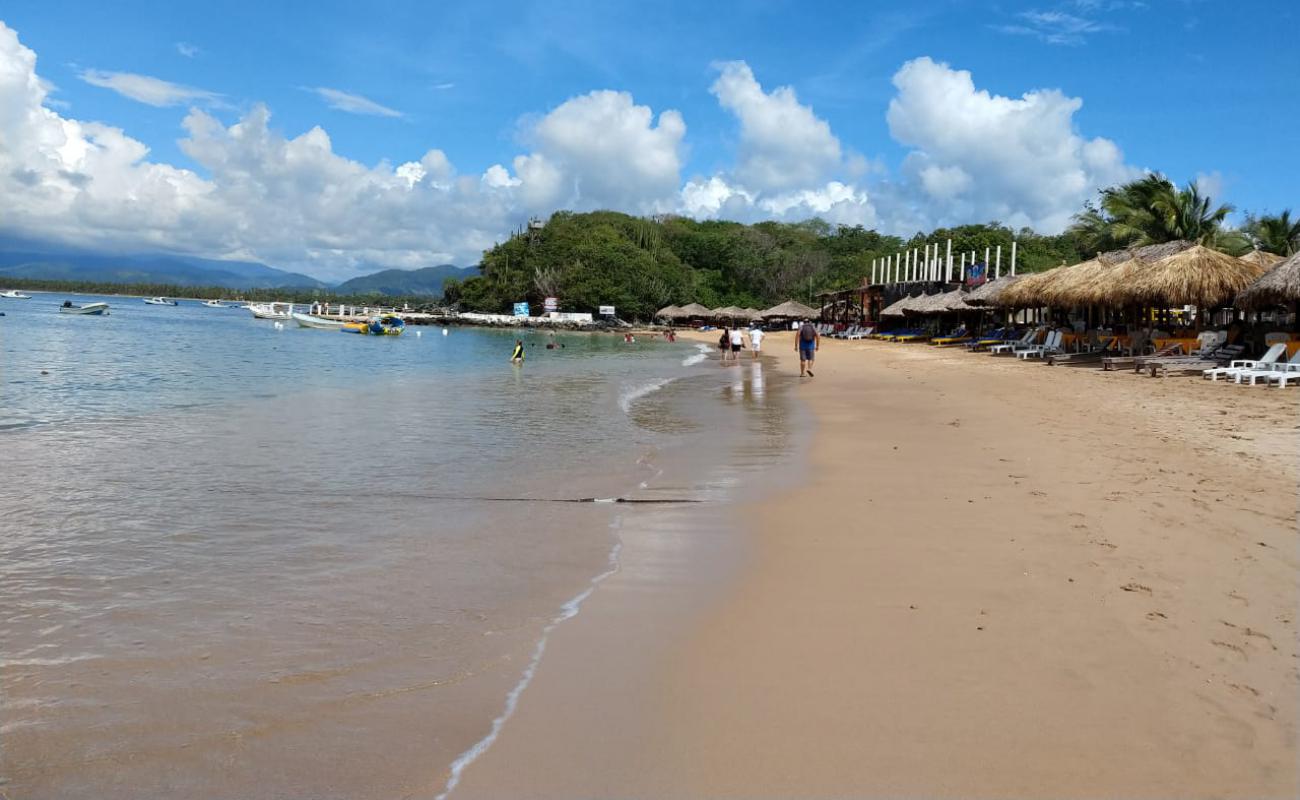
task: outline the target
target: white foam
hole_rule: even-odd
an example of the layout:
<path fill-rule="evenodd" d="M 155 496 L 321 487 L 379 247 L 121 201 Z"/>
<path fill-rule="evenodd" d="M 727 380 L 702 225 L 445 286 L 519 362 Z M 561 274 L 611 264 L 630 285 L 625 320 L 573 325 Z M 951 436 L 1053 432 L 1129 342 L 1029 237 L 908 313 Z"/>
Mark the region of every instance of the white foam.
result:
<path fill-rule="evenodd" d="M 699 352 L 686 357 L 682 362 L 682 366 L 687 367 L 700 363 L 706 359 L 713 349 L 709 346 L 698 342 L 696 346 Z"/>
<path fill-rule="evenodd" d="M 662 379 L 626 390 L 620 397 L 619 402 L 620 407 L 624 413 L 629 413 L 631 406 L 635 401 L 660 389 L 682 376 L 676 376 Z"/>
<path fill-rule="evenodd" d="M 520 696 L 531 682 L 546 648 L 550 633 L 560 624 L 578 614 L 582 604 L 594 591 L 599 583 L 618 572 L 621 543 L 616 543 L 610 553 L 607 570 L 594 578 L 586 589 L 565 603 L 560 612 L 543 630 L 533 652 L 532 657 L 520 680 L 509 693 L 502 713 L 494 719 L 489 733 L 463 753 L 452 763 L 448 780 L 443 790 L 434 800 L 445 800 L 457 786 L 465 769 L 490 748 L 497 738 L 504 725 L 514 713 Z"/>

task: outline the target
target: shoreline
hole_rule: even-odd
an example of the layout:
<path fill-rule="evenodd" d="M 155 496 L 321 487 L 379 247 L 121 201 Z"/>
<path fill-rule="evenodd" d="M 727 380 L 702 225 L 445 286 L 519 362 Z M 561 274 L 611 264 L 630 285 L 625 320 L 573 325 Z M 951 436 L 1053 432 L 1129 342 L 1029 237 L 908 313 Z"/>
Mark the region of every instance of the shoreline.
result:
<path fill-rule="evenodd" d="M 1291 797 L 1296 793 L 1296 715 L 1295 398 L 1196 381 L 1052 368 L 914 346 L 824 340 L 816 379 L 792 380 L 816 421 L 806 479 L 745 509 L 741 569 L 706 605 L 684 611 L 641 646 L 636 605 L 597 590 L 580 620 L 560 631 L 500 741 L 466 775 L 454 798 L 528 795 L 535 797 L 970 796 Z M 641 648 L 642 664 L 610 690 L 598 674 L 621 650 Z M 788 374 L 795 355 L 788 333 L 768 338 L 767 357 Z M 652 598 L 669 596 L 664 586 L 641 587 Z"/>

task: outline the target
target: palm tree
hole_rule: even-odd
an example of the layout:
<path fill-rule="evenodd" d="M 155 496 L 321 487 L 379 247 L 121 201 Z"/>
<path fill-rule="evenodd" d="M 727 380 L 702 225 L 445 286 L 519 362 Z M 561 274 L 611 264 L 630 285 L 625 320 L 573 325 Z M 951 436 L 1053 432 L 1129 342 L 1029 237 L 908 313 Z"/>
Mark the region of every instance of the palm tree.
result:
<path fill-rule="evenodd" d="M 1179 240 L 1188 240 L 1214 247 L 1223 230 L 1223 223 L 1233 207 L 1225 204 L 1214 207 L 1210 198 L 1203 195 L 1193 182 L 1180 190 L 1164 176 L 1153 173 L 1131 182 L 1102 190 L 1099 207 L 1088 204 L 1083 212 L 1077 215 L 1070 231 L 1080 239 L 1085 251 L 1100 251 Z"/>
<path fill-rule="evenodd" d="M 1284 256 L 1291 256 L 1300 250 L 1300 220 L 1291 220 L 1289 208 L 1278 215 L 1266 215 L 1258 217 L 1248 217 L 1244 229 L 1258 249 Z"/>

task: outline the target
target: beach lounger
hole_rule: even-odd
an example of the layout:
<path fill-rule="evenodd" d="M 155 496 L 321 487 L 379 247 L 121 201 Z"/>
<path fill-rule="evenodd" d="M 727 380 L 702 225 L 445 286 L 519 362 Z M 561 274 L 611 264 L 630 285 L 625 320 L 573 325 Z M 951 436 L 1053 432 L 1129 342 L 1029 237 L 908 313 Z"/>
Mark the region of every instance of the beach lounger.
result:
<path fill-rule="evenodd" d="M 1064 334 L 1060 331 L 1053 331 L 1048 333 L 1046 340 L 1043 344 L 1035 345 L 1013 351 L 1018 358 L 1022 360 L 1041 357 L 1049 353 L 1056 353 L 1061 352 L 1061 344 Z"/>
<path fill-rule="evenodd" d="M 1238 345 L 1230 345 L 1218 349 L 1213 353 L 1204 356 L 1155 360 L 1148 360 L 1142 369 L 1148 372 L 1151 377 L 1158 377 L 1176 373 L 1192 373 L 1201 372 L 1208 368 L 1226 365 L 1242 353 L 1245 347 Z"/>
<path fill-rule="evenodd" d="M 1267 369 L 1277 362 L 1285 353 L 1286 347 L 1285 343 L 1279 343 L 1271 346 L 1265 354 L 1259 359 L 1251 359 L 1233 360 L 1227 366 L 1203 370 L 1203 376 L 1212 381 L 1217 381 L 1219 377 L 1234 377 L 1238 372 Z"/>
<path fill-rule="evenodd" d="M 843 338 L 851 340 L 863 339 L 873 334 L 874 330 L 874 327 L 865 327 Z"/>
<path fill-rule="evenodd" d="M 964 343 L 969 341 L 973 338 L 967 335 L 966 327 L 961 326 L 945 336 L 934 338 L 930 340 L 930 344 L 934 346 L 949 346 Z"/>
<path fill-rule="evenodd" d="M 1182 348 L 1180 344 L 1175 343 L 1168 345 L 1152 354 L 1144 356 L 1137 353 L 1143 347 L 1135 342 L 1129 349 L 1129 354 L 1102 358 L 1103 370 L 1114 370 L 1134 366 L 1139 359 L 1172 357 L 1182 353 Z"/>
<path fill-rule="evenodd" d="M 1050 366 L 1065 364 L 1070 365 L 1077 365 L 1101 362 L 1108 354 L 1114 352 L 1113 346 L 1118 341 L 1116 337 L 1101 337 L 1094 343 L 1090 345 L 1088 350 L 1074 353 L 1059 353 L 1049 354 L 1046 358 L 1046 363 Z"/>
<path fill-rule="evenodd" d="M 1257 379 L 1264 378 L 1266 386 L 1271 376 L 1294 368 L 1300 370 L 1300 349 L 1287 361 L 1280 361 L 1280 357 L 1274 362 L 1236 371 L 1232 376 L 1237 385 L 1247 381 L 1249 385 L 1256 385 Z M 1273 347 L 1282 347 L 1285 355 L 1285 343 Z M 1269 352 L 1273 352 L 1271 347 Z"/>
<path fill-rule="evenodd" d="M 972 352 L 979 352 L 996 345 L 1009 343 L 1019 339 L 1019 335 L 1013 328 L 996 329 L 977 338 L 973 341 L 965 343 L 965 347 Z"/>
<path fill-rule="evenodd" d="M 1289 362 L 1266 377 L 1266 381 L 1270 384 L 1277 384 L 1279 388 L 1284 388 L 1290 383 L 1295 383 L 1300 384 L 1300 367 Z"/>
<path fill-rule="evenodd" d="M 1035 342 L 1044 329 L 1042 328 L 1036 328 L 1025 332 L 1023 336 L 1018 340 L 1001 344 L 991 345 L 988 349 L 989 354 L 993 355 L 1008 354 L 1020 347 L 1029 346 Z"/>

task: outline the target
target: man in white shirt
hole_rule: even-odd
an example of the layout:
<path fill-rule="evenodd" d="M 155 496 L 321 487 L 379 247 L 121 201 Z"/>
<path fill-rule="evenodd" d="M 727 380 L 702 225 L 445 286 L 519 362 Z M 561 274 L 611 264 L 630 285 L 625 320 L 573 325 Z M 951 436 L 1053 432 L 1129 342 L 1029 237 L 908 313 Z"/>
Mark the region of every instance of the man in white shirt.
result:
<path fill-rule="evenodd" d="M 752 359 L 757 359 L 760 353 L 762 340 L 765 335 L 764 331 L 758 327 L 750 329 L 749 335 L 751 343 L 752 355 Z"/>
<path fill-rule="evenodd" d="M 742 329 L 737 326 L 730 329 L 729 334 L 730 340 L 731 360 L 739 360 L 739 352 L 744 345 L 744 337 Z"/>

